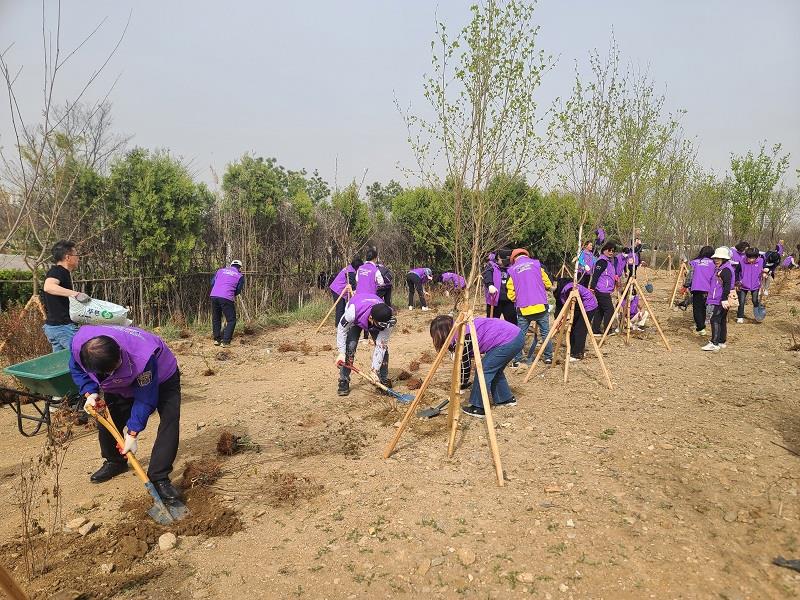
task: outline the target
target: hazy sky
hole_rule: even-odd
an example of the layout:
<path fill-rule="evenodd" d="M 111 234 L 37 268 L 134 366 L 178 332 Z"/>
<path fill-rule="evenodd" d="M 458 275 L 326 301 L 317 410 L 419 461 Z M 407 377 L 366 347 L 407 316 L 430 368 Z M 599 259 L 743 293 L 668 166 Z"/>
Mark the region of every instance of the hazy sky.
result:
<path fill-rule="evenodd" d="M 115 130 L 133 136 L 132 144 L 150 148 L 167 148 L 188 161 L 199 178 L 210 182 L 210 165 L 222 175 L 226 164 L 245 152 L 274 157 L 287 168 L 317 169 L 332 185 L 338 157 L 338 183 L 344 184 L 368 171 L 366 181 L 403 180 L 396 164 L 411 165 L 405 129 L 393 102 L 422 104 L 421 81 L 430 64 L 430 46 L 437 14 L 453 31 L 469 18 L 469 2 L 408 0 L 323 1 L 205 0 L 83 0 L 62 6 L 62 46 L 70 50 L 105 17 L 109 17 L 99 33 L 67 64 L 57 91 L 62 99 L 72 97 L 112 48 L 132 10 L 130 26 L 121 47 L 87 97 L 93 100 L 103 96 L 116 78 L 120 79 L 111 93 Z M 625 61 L 647 68 L 667 98 L 667 108 L 687 110 L 683 123 L 686 134 L 697 139 L 701 163 L 721 173 L 727 169 L 730 153 L 756 149 L 760 140 L 782 143 L 792 157 L 788 183 L 795 183 L 794 170 L 800 166 L 800 0 L 541 0 L 537 9 L 541 47 L 558 58 L 558 66 L 547 75 L 540 92 L 543 105 L 570 92 L 575 61 L 585 66 L 589 49 L 606 49 L 612 28 Z M 41 3 L 31 0 L 0 0 L 0 51 L 14 44 L 5 57 L 12 66 L 23 67 L 18 93 L 29 119 L 41 108 Z M 8 150 L 13 143 L 5 92 L 0 107 L 0 144 Z"/>

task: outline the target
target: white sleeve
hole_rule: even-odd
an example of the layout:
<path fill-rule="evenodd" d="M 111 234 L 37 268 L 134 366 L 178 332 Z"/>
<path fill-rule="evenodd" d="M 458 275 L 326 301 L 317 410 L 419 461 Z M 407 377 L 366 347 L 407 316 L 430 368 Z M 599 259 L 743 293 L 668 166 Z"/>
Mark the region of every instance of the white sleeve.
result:
<path fill-rule="evenodd" d="M 380 270 L 376 270 L 376 282 L 378 286 L 383 286 L 384 284 L 384 279 Z"/>
<path fill-rule="evenodd" d="M 347 333 L 355 320 L 355 305 L 348 303 L 346 306 L 343 319 L 337 325 L 337 346 L 340 353 L 345 353 L 346 349 L 346 345 Z M 343 320 L 347 323 L 345 325 L 341 324 Z"/>
<path fill-rule="evenodd" d="M 389 340 L 391 327 L 387 327 L 387 328 L 379 332 L 375 340 L 375 348 L 372 360 L 372 369 L 378 371 L 382 364 L 385 354 L 388 349 L 388 342 Z"/>

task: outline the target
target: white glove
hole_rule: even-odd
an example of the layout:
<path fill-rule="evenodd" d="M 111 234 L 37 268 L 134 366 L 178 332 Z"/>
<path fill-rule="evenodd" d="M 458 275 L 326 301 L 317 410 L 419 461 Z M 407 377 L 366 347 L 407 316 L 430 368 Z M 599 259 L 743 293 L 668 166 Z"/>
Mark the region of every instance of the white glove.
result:
<path fill-rule="evenodd" d="M 336 366 L 341 367 L 345 364 L 346 360 L 345 354 L 341 353 L 339 353 L 336 359 Z"/>
<path fill-rule="evenodd" d="M 493 285 L 489 285 L 488 288 L 488 290 L 490 295 L 494 295 L 498 293 L 498 289 Z"/>
<path fill-rule="evenodd" d="M 729 308 L 729 303 L 726 299 L 725 301 L 722 301 L 721 304 L 722 308 L 726 310 Z"/>
<path fill-rule="evenodd" d="M 96 411 L 102 410 L 105 406 L 103 401 L 99 397 L 99 393 L 90 393 L 86 398 L 84 405 L 84 411 L 88 412 L 90 407 Z"/>
<path fill-rule="evenodd" d="M 80 303 L 84 304 L 88 303 L 91 299 L 91 297 L 84 293 L 80 292 L 74 296 L 75 300 L 79 302 Z"/>
<path fill-rule="evenodd" d="M 118 443 L 119 452 L 124 456 L 130 453 L 136 454 L 138 447 L 137 437 L 134 436 L 129 433 L 126 433 L 124 439 L 124 445 L 120 448 Z"/>

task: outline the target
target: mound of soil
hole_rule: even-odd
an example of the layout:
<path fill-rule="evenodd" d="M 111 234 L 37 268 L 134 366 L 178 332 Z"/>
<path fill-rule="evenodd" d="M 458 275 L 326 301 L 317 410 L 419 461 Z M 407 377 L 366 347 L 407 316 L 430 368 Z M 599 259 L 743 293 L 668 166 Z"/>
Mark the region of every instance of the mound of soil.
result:
<path fill-rule="evenodd" d="M 307 356 L 313 349 L 307 341 L 303 340 L 301 342 L 297 343 L 289 341 L 284 341 L 279 344 L 277 350 L 282 353 L 291 352 L 300 352 Z"/>
<path fill-rule="evenodd" d="M 405 370 L 401 370 L 399 374 L 397 376 L 397 380 L 402 381 L 409 380 L 412 376 L 410 372 Z"/>
<path fill-rule="evenodd" d="M 418 359 L 419 364 L 420 363 L 432 363 L 434 359 L 434 357 L 430 352 L 426 351 L 422 353 Z"/>
<path fill-rule="evenodd" d="M 408 380 L 406 384 L 409 390 L 415 390 L 420 388 L 422 384 L 422 380 L 418 378 L 412 378 Z"/>
<path fill-rule="evenodd" d="M 290 472 L 273 471 L 267 474 L 267 489 L 270 505 L 276 507 L 288 504 L 294 506 L 301 500 L 307 500 L 322 494 L 324 486 L 318 483 L 312 478 Z"/>
<path fill-rule="evenodd" d="M 216 482 L 222 474 L 222 470 L 221 463 L 212 459 L 204 458 L 188 462 L 182 475 L 181 483 L 181 487 L 186 490 L 198 487 L 206 487 L 211 485 Z"/>
<path fill-rule="evenodd" d="M 350 458 L 357 458 L 361 456 L 366 445 L 368 437 L 366 433 L 357 427 L 353 418 L 330 423 L 326 423 L 324 430 L 314 435 L 305 434 L 277 442 L 278 446 L 282 448 L 293 456 L 299 458 L 329 454 L 338 454 Z"/>
<path fill-rule="evenodd" d="M 417 372 L 420 368 L 420 362 L 418 361 L 412 361 L 409 365 L 408 370 L 412 372 Z"/>

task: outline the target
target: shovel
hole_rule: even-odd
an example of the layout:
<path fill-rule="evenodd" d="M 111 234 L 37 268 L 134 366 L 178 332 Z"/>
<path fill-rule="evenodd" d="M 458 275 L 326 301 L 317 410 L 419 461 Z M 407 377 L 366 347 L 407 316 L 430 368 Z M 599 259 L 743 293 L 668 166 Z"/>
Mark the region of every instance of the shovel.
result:
<path fill-rule="evenodd" d="M 366 375 L 353 365 L 344 364 L 345 367 L 354 372 L 391 396 L 395 398 L 398 402 L 406 404 L 412 401 L 416 397 L 412 394 L 404 394 L 396 391 L 388 387 Z"/>
<path fill-rule="evenodd" d="M 156 522 L 162 525 L 168 525 L 188 515 L 188 509 L 182 502 L 175 500 L 169 505 L 165 504 L 132 452 L 127 452 L 126 457 L 129 463 L 144 484 L 146 489 L 153 499 L 154 504 L 147 512 Z M 109 416 L 100 415 L 92 406 L 86 406 L 86 411 L 98 421 L 116 440 L 121 448 L 124 444 L 124 439 L 114 423 L 109 413 L 105 413 Z"/>
<path fill-rule="evenodd" d="M 417 417 L 422 418 L 432 418 L 439 415 L 444 408 L 448 405 L 450 399 L 446 399 L 436 406 L 421 410 L 417 412 Z"/>

